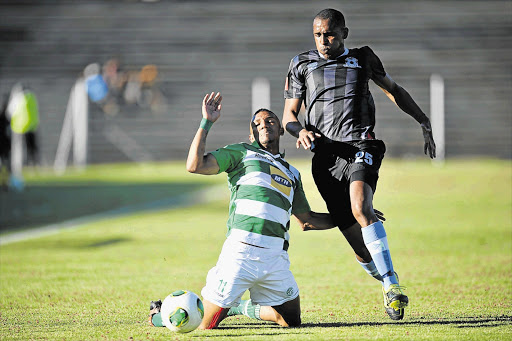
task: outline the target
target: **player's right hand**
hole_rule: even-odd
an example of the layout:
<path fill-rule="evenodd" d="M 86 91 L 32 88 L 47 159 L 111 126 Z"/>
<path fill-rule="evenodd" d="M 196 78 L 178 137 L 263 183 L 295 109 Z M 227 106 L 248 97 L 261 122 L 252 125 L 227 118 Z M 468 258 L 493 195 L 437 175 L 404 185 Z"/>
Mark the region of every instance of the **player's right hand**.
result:
<path fill-rule="evenodd" d="M 421 124 L 421 126 L 424 138 L 424 153 L 432 159 L 436 157 L 436 146 L 433 137 L 432 128 L 429 120 L 427 120 Z"/>
<path fill-rule="evenodd" d="M 203 100 L 202 107 L 202 114 L 204 118 L 212 122 L 214 122 L 220 117 L 220 113 L 222 105 L 221 106 L 222 97 L 218 91 L 216 95 L 213 91 L 211 94 L 206 94 Z"/>
<path fill-rule="evenodd" d="M 305 129 L 303 129 L 299 132 L 299 136 L 296 142 L 296 148 L 298 149 L 302 145 L 305 150 L 310 149 L 312 145 L 312 143 L 317 137 L 321 137 L 321 135 Z"/>
<path fill-rule="evenodd" d="M 385 216 L 384 218 L 384 213 L 383 213 L 380 211 L 374 208 L 374 211 L 378 219 L 382 221 L 386 221 Z"/>

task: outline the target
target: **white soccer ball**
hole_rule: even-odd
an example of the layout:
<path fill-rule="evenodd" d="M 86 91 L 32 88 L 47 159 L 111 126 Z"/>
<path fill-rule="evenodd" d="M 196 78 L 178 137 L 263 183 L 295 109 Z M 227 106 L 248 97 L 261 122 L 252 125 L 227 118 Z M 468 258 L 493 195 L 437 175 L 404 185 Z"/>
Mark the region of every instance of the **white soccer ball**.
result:
<path fill-rule="evenodd" d="M 182 333 L 187 333 L 196 329 L 200 324 L 204 315 L 204 308 L 201 300 L 194 292 L 183 290 L 178 290 L 167 296 L 164 300 L 161 307 L 161 315 L 163 323 L 166 327 L 172 331 Z"/>

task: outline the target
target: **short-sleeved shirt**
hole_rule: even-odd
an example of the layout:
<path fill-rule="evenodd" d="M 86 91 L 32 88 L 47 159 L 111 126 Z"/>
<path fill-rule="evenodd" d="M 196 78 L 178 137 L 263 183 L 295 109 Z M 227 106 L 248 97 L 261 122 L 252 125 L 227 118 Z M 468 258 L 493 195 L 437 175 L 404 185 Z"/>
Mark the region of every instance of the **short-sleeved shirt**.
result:
<path fill-rule="evenodd" d="M 368 81 L 377 77 L 384 77 L 386 73 L 380 60 L 367 45 L 361 48 L 345 49 L 345 52 L 334 60 L 325 59 L 317 50 L 312 50 L 299 54 L 291 60 L 286 80 L 284 95 L 285 99 L 302 98 L 306 107 L 305 124 L 306 129 L 319 133 L 331 140 L 342 142 L 375 139 L 374 131 L 375 121 L 375 105 L 369 89 Z"/>
<path fill-rule="evenodd" d="M 231 194 L 230 198 L 229 217 L 227 224 L 228 236 L 233 230 L 237 229 L 237 236 L 242 236 L 244 242 L 264 247 L 266 242 L 271 243 L 278 239 L 285 240 L 287 245 L 289 239 L 290 215 L 309 212 L 310 208 L 304 193 L 299 171 L 283 159 L 281 154 L 274 155 L 260 148 L 258 142 L 252 144 L 242 143 L 228 145 L 210 153 L 216 158 L 219 168 L 219 173 L 226 172 L 228 176 L 228 183 Z M 246 231 L 241 234 L 239 230 Z"/>

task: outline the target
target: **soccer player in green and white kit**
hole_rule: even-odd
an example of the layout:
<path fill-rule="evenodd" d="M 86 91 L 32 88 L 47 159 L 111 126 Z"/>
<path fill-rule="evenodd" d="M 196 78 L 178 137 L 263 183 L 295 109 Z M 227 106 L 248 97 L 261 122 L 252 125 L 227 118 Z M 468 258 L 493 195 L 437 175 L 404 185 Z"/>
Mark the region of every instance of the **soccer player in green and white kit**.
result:
<path fill-rule="evenodd" d="M 355 252 L 357 259 L 364 269 L 383 284 L 384 307 L 392 320 L 403 319 L 404 309 L 408 304 L 408 298 L 403 292 L 393 267 L 385 230 L 372 208 L 373 197 L 377 183 L 379 170 L 385 151 L 385 143 L 376 138 L 373 131 L 375 124 L 375 107 L 368 83 L 371 79 L 405 112 L 414 118 L 421 126 L 424 138 L 424 152 L 434 159 L 435 148 L 430 121 L 405 89 L 398 85 L 386 72 L 380 60 L 368 46 L 349 49 L 343 44 L 349 33 L 342 13 L 333 9 L 325 9 L 318 13 L 313 20 L 313 32 L 316 49 L 298 54 L 291 60 L 285 84 L 285 106 L 283 114 L 283 124 L 288 132 L 297 138 L 297 145 L 313 151 L 312 171 L 317 187 L 325 202 L 334 222 L 339 228 Z M 298 121 L 297 116 L 304 102 L 306 108 L 305 127 Z"/>
<path fill-rule="evenodd" d="M 215 151 L 205 154 L 206 138 L 210 128 L 220 117 L 222 96 L 212 93 L 204 97 L 202 107 L 203 119 L 191 145 L 187 161 L 187 170 L 192 173 L 210 175 L 227 172 L 231 194 L 227 237 L 216 265 L 208 273 L 205 287 L 202 291 L 204 310 L 204 317 L 199 329 L 214 329 L 227 316 L 243 314 L 256 319 L 275 322 L 284 327 L 301 325 L 299 289 L 289 268 L 290 264 L 288 255 L 290 216 L 294 214 L 303 230 L 322 230 L 334 227 L 329 214 L 312 212 L 304 194 L 299 172 L 284 160 L 279 151 L 279 142 L 284 130 L 277 116 L 268 109 L 259 109 L 251 119 L 250 143 L 240 143 L 228 145 Z M 151 324 L 162 326 L 157 302 L 152 302 Z M 246 289 L 250 291 L 250 300 L 240 301 Z"/>

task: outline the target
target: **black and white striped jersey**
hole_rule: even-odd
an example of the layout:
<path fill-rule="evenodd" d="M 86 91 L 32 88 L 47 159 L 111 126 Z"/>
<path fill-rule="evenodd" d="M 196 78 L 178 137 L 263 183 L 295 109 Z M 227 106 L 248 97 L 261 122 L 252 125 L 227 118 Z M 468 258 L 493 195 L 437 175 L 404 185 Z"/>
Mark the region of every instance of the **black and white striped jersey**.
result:
<path fill-rule="evenodd" d="M 376 139 L 373 131 L 375 124 L 375 105 L 367 82 L 377 76 L 384 77 L 386 73 L 380 60 L 368 46 L 359 48 L 345 49 L 344 53 L 334 60 L 327 60 L 316 50 L 312 50 L 299 54 L 291 60 L 286 80 L 284 95 L 285 99 L 296 98 L 302 98 L 306 106 L 305 121 L 305 126 L 308 130 L 320 133 L 331 140 L 344 142 L 371 139 Z"/>

